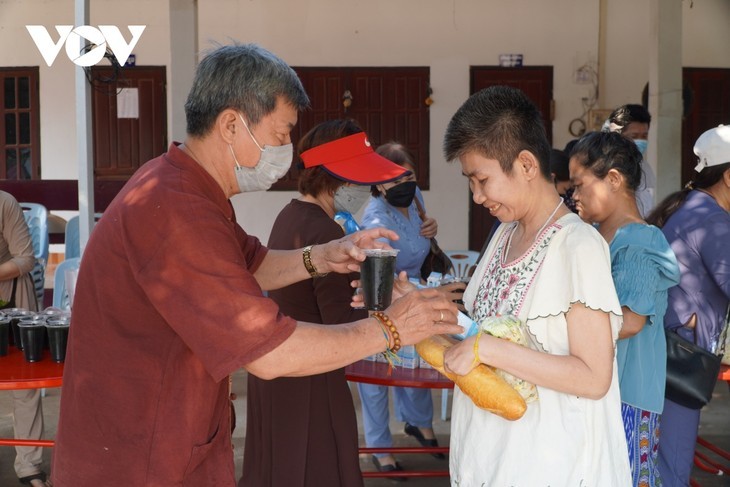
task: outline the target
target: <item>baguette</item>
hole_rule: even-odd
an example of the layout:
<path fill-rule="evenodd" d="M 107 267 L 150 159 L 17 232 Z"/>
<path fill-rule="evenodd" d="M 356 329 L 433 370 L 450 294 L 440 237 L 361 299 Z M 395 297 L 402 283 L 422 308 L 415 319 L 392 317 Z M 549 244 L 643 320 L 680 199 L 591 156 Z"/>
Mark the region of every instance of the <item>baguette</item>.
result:
<path fill-rule="evenodd" d="M 416 349 L 420 356 L 434 368 L 454 382 L 474 403 L 478 407 L 498 415 L 508 420 L 516 420 L 522 417 L 527 407 L 525 401 L 517 391 L 500 377 L 487 365 L 481 364 L 464 376 L 449 373 L 444 370 L 444 352 L 457 342 L 442 335 L 435 335 L 416 344 Z"/>

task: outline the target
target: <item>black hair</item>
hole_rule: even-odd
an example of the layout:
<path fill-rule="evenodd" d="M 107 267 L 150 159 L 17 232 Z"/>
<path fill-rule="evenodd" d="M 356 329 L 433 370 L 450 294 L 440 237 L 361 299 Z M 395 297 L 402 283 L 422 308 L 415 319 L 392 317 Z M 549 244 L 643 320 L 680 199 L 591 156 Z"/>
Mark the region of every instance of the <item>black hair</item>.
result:
<path fill-rule="evenodd" d="M 505 173 L 511 173 L 513 164 L 521 151 L 526 150 L 533 154 L 539 163 L 541 173 L 546 180 L 550 180 L 549 158 L 550 148 L 546 135 L 541 113 L 530 99 L 521 90 L 511 87 L 498 85 L 484 89 L 470 96 L 457 111 L 448 124 L 444 138 L 443 149 L 446 160 L 452 161 L 472 152 L 478 153 L 484 157 L 497 160 Z"/>
<path fill-rule="evenodd" d="M 566 143 L 566 144 L 563 150 L 563 151 L 569 159 L 570 158 L 572 150 L 580 139 L 573 139 Z"/>
<path fill-rule="evenodd" d="M 651 125 L 651 116 L 648 110 L 644 106 L 636 104 L 626 104 L 615 109 L 610 115 L 608 121 L 620 127 L 622 132 L 631 123 L 646 123 L 647 125 Z"/>
<path fill-rule="evenodd" d="M 320 145 L 364 131 L 354 119 L 337 119 L 323 122 L 310 129 L 298 142 L 297 149 L 299 157 L 304 152 Z M 299 175 L 298 184 L 298 189 L 301 194 L 315 196 L 328 192 L 332 193 L 346 182 L 334 176 L 320 165 L 307 168 L 302 165 L 302 169 Z"/>
<path fill-rule="evenodd" d="M 556 182 L 563 181 L 570 181 L 569 166 L 569 158 L 564 151 L 557 149 L 551 149 L 550 156 L 550 171 L 555 176 Z"/>
<path fill-rule="evenodd" d="M 624 176 L 628 189 L 635 192 L 641 182 L 642 174 L 641 164 L 642 156 L 635 143 L 631 140 L 618 133 L 612 132 L 590 132 L 582 137 L 576 144 L 571 153 L 571 160 L 576 160 L 580 165 L 589 170 L 599 179 L 604 179 L 610 170 L 614 169 Z"/>

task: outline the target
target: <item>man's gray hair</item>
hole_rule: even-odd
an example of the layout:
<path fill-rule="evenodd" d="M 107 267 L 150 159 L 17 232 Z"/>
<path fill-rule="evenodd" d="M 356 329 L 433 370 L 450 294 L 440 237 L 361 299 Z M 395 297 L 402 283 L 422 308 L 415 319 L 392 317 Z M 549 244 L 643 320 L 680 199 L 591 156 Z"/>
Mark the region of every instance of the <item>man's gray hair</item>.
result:
<path fill-rule="evenodd" d="M 201 137 L 209 133 L 218 115 L 224 110 L 230 108 L 243 112 L 251 126 L 255 126 L 262 118 L 274 111 L 278 97 L 281 97 L 298 111 L 309 107 L 309 99 L 295 71 L 277 56 L 255 44 L 235 44 L 218 47 L 203 58 L 197 67 L 195 77 L 185 105 L 188 135 Z"/>

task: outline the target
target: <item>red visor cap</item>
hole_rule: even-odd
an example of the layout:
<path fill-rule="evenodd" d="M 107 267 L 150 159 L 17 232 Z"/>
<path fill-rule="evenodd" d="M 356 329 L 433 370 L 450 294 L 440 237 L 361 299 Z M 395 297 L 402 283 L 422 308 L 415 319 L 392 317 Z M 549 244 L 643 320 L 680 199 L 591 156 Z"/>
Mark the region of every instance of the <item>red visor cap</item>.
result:
<path fill-rule="evenodd" d="M 381 184 L 397 180 L 411 173 L 404 168 L 375 153 L 365 133 L 361 132 L 314 147 L 304 152 L 300 156 L 306 168 L 321 166 L 334 177 L 354 184 L 367 185 Z"/>

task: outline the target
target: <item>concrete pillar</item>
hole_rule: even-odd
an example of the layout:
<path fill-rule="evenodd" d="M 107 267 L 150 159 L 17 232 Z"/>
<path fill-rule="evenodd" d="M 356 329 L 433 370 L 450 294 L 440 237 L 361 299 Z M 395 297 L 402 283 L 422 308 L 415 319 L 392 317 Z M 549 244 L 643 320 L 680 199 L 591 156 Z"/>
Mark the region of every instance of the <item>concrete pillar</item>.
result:
<path fill-rule="evenodd" d="M 168 98 L 170 102 L 169 119 L 169 132 L 173 140 L 183 141 L 186 134 L 186 127 L 184 109 L 184 105 L 191 86 L 198 60 L 198 9 L 197 0 L 170 0 L 169 4 L 170 22 L 170 35 L 171 57 L 168 73 Z"/>
<path fill-rule="evenodd" d="M 79 235 L 80 251 L 82 256 L 93 226 L 94 204 L 94 173 L 92 131 L 91 90 L 83 67 L 75 66 L 75 105 L 77 144 L 78 178 L 79 220 Z M 74 20 L 76 26 L 88 25 L 90 16 L 89 0 L 74 0 Z M 80 38 L 79 52 L 84 44 L 84 39 Z"/>
<path fill-rule="evenodd" d="M 682 1 L 650 0 L 649 99 L 649 110 L 652 115 L 652 121 L 649 139 L 649 162 L 657 171 L 657 187 L 656 202 L 659 203 L 664 197 L 681 188 L 681 144 L 682 108 Z"/>

